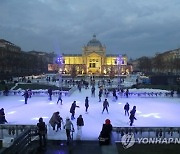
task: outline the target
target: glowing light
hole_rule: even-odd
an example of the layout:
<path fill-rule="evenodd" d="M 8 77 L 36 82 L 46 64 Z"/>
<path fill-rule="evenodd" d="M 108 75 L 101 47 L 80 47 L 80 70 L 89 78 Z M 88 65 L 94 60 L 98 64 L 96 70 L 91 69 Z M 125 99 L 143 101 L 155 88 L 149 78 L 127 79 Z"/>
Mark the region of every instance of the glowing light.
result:
<path fill-rule="evenodd" d="M 18 101 L 24 102 L 26 100 L 20 100 Z"/>
<path fill-rule="evenodd" d="M 6 113 L 8 114 L 13 114 L 17 112 L 15 111 L 11 111 L 11 112 Z"/>
<path fill-rule="evenodd" d="M 50 105 L 55 104 L 54 102 L 51 102 L 49 103 Z"/>
<path fill-rule="evenodd" d="M 120 101 L 118 104 L 122 104 Z"/>

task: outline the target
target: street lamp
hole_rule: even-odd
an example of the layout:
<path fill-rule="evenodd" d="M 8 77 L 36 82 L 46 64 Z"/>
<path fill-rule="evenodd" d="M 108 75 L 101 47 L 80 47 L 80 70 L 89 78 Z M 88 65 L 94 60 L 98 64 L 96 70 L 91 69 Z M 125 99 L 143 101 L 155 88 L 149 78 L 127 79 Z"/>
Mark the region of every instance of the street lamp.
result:
<path fill-rule="evenodd" d="M 120 54 L 117 58 L 118 72 L 118 78 L 119 76 L 118 80 L 119 78 L 118 83 L 118 89 L 120 87 L 121 83 L 121 76 L 120 78 L 121 72 L 121 68 L 122 60 L 122 56 Z"/>
<path fill-rule="evenodd" d="M 58 70 L 59 76 L 59 83 L 60 91 L 62 91 L 62 71 L 63 61 L 63 57 L 61 56 L 59 56 L 56 61 L 56 63 L 57 63 L 59 67 L 59 72 Z"/>

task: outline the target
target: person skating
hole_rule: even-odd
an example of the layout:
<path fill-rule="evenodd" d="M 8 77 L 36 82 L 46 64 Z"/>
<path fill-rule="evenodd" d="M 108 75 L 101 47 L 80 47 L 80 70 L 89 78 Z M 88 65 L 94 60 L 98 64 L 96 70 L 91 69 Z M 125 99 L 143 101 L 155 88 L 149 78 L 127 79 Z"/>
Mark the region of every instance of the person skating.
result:
<path fill-rule="evenodd" d="M 49 121 L 50 125 L 54 128 L 52 129 L 55 130 L 56 124 L 58 128 L 59 122 L 59 111 L 56 112 L 54 112 L 50 120 Z"/>
<path fill-rule="evenodd" d="M 64 129 L 66 129 L 67 142 L 69 145 L 69 141 L 72 139 L 70 133 L 72 130 L 74 133 L 74 128 L 73 124 L 70 120 L 68 116 L 66 119 L 66 121 L 64 127 Z"/>
<path fill-rule="evenodd" d="M 95 97 L 95 86 L 92 86 L 91 91 L 91 96 L 94 97 Z"/>
<path fill-rule="evenodd" d="M 127 102 L 124 107 L 125 112 L 125 116 L 126 116 L 126 112 L 129 117 L 129 103 Z"/>
<path fill-rule="evenodd" d="M 133 106 L 133 108 L 130 112 L 131 115 L 132 113 L 135 117 L 136 110 L 136 106 Z"/>
<path fill-rule="evenodd" d="M 25 100 L 25 104 L 27 104 L 27 101 L 29 97 L 28 92 L 26 89 L 24 93 L 22 96 L 24 96 Z"/>
<path fill-rule="evenodd" d="M 61 104 L 62 106 L 62 92 L 60 91 L 58 96 L 57 105 L 60 100 Z"/>
<path fill-rule="evenodd" d="M 85 112 L 88 113 L 89 103 L 88 97 L 86 97 L 85 102 L 85 109 L 86 107 Z"/>
<path fill-rule="evenodd" d="M 37 124 L 39 138 L 39 142 L 40 148 L 41 149 L 46 147 L 46 138 L 47 130 L 45 122 L 43 122 L 43 118 L 39 118 L 39 122 Z"/>
<path fill-rule="evenodd" d="M 134 117 L 136 116 L 132 113 L 130 113 L 130 118 L 129 116 L 130 121 L 130 125 L 131 127 L 134 122 L 134 120 L 138 120 Z"/>
<path fill-rule="evenodd" d="M 71 106 L 70 111 L 70 112 L 72 115 L 71 116 L 71 120 L 75 119 L 74 114 L 75 116 L 75 108 L 78 107 L 78 108 L 80 107 L 76 105 L 76 101 L 74 101 Z"/>
<path fill-rule="evenodd" d="M 125 93 L 125 94 L 128 99 L 129 93 L 129 89 L 127 89 Z"/>
<path fill-rule="evenodd" d="M 98 97 L 99 95 L 99 102 L 101 102 L 101 99 L 103 92 L 102 88 L 100 88 L 99 93 Z"/>
<path fill-rule="evenodd" d="M 116 101 L 118 98 L 116 94 L 116 89 L 113 89 L 113 96 L 115 99 Z"/>
<path fill-rule="evenodd" d="M 48 90 L 49 98 L 50 102 L 52 99 L 52 89 L 50 88 Z"/>
<path fill-rule="evenodd" d="M 136 110 L 136 106 L 133 106 L 133 108 L 130 112 L 130 118 L 129 116 L 130 121 L 130 125 L 131 127 L 134 121 L 134 119 L 137 120 L 135 117 Z"/>
<path fill-rule="evenodd" d="M 102 115 L 105 109 L 106 109 L 107 113 L 109 113 L 108 110 L 109 104 L 106 98 L 104 102 L 103 101 L 103 106 Z"/>

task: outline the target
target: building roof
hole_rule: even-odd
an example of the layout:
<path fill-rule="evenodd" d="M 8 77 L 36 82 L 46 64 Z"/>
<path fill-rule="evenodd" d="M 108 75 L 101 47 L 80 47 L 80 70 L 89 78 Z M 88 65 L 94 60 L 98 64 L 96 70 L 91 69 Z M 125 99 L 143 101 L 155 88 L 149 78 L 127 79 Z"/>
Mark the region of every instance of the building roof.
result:
<path fill-rule="evenodd" d="M 88 46 L 98 47 L 102 47 L 102 45 L 100 41 L 96 39 L 96 35 L 93 35 L 93 39 L 88 42 L 87 45 Z"/>

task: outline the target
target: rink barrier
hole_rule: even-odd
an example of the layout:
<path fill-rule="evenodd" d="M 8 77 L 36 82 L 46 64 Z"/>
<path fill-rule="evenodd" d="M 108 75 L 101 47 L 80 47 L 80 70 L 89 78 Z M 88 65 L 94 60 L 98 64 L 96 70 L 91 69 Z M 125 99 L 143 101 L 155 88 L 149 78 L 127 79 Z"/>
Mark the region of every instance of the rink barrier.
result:
<path fill-rule="evenodd" d="M 112 129 L 113 135 L 115 142 L 120 142 L 123 135 L 131 133 L 133 133 L 135 137 L 135 139 L 140 138 L 150 138 L 154 137 L 159 138 L 180 138 L 180 127 L 113 127 L 113 131 Z"/>
<path fill-rule="evenodd" d="M 32 96 L 47 96 L 48 94 L 48 90 L 31 90 L 32 92 Z M 8 95 L 9 96 L 10 95 L 11 96 L 15 95 L 13 96 L 19 95 L 17 96 L 22 96 L 24 94 L 24 90 L 9 90 Z M 73 91 L 70 90 L 74 88 L 72 88 L 68 91 L 61 91 L 62 93 L 62 95 L 66 96 L 70 96 L 71 95 Z M 57 98 L 59 94 L 59 90 L 53 90 L 52 94 L 53 96 L 57 96 Z M 0 91 L 0 95 L 4 95 L 4 92 L 2 91 Z"/>

